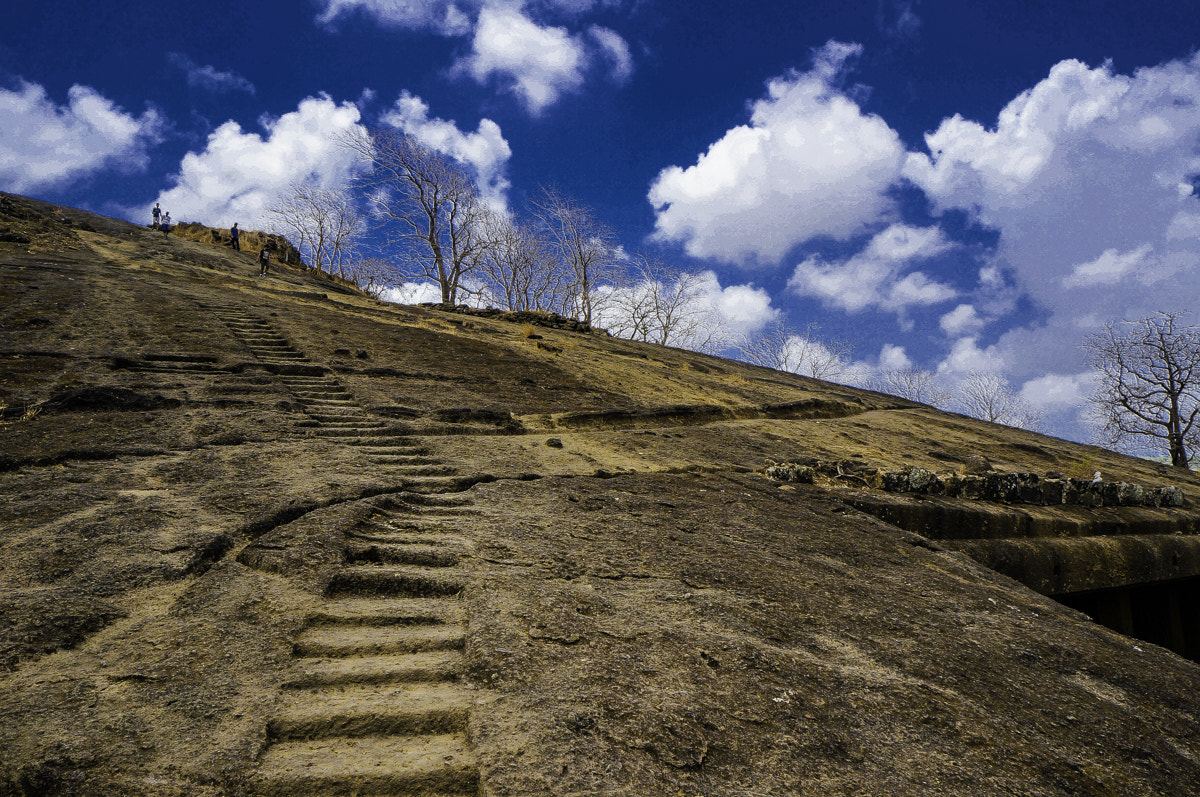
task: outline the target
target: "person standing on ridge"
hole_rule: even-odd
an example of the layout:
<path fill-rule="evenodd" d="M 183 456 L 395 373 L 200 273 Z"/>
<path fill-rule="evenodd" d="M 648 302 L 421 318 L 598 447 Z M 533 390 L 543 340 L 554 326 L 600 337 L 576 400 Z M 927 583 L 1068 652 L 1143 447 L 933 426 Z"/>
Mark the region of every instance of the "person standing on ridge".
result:
<path fill-rule="evenodd" d="M 164 235 L 165 236 L 169 235 L 171 227 L 171 220 L 168 212 L 162 215 L 162 219 L 160 224 L 160 228 Z"/>
<path fill-rule="evenodd" d="M 231 238 L 231 245 L 233 250 L 240 251 L 240 247 L 238 223 L 236 221 L 230 230 Z"/>
<path fill-rule="evenodd" d="M 152 216 L 153 220 L 152 227 L 154 229 L 158 229 L 160 224 L 161 210 L 159 204 L 157 202 L 152 210 Z"/>
<path fill-rule="evenodd" d="M 269 268 L 270 252 L 268 247 L 264 245 L 261 250 L 258 257 L 260 268 L 259 277 L 267 275 Z"/>

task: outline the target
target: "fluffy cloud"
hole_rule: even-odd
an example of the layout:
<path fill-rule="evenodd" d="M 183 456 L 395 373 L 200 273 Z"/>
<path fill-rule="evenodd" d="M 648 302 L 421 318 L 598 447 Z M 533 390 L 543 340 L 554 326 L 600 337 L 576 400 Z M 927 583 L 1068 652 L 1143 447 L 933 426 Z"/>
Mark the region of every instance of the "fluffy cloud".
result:
<path fill-rule="evenodd" d="M 1048 374 L 1025 383 L 1020 390 L 1020 397 L 1034 407 L 1041 410 L 1051 410 L 1082 406 L 1095 387 L 1095 375 L 1089 372 L 1077 374 Z"/>
<path fill-rule="evenodd" d="M 448 37 L 472 37 L 471 52 L 458 60 L 451 69 L 452 74 L 469 76 L 481 84 L 495 83 L 504 91 L 514 94 L 529 112 L 536 115 L 565 95 L 576 91 L 583 85 L 589 69 L 596 64 L 605 64 L 610 78 L 621 84 L 633 74 L 633 60 L 628 43 L 612 29 L 593 24 L 584 34 L 540 22 L 548 18 L 574 18 L 599 8 L 620 6 L 623 0 L 532 0 L 528 2 L 495 0 L 322 0 L 324 9 L 317 20 L 330 26 L 343 16 L 360 11 L 385 25 L 412 30 L 430 30 Z"/>
<path fill-rule="evenodd" d="M 511 154 L 511 150 L 498 125 L 490 119 L 482 119 L 474 133 L 463 133 L 454 122 L 429 117 L 429 107 L 423 100 L 404 91 L 391 111 L 383 116 L 383 121 L 400 129 L 416 138 L 426 145 L 470 166 L 475 173 L 482 195 L 498 210 L 506 207 L 506 195 L 510 184 L 504 174 Z"/>
<path fill-rule="evenodd" d="M 1084 332 L 1082 322 L 1141 316 L 1158 309 L 1200 306 L 1200 289 L 1195 276 L 1200 267 L 1200 201 L 1192 186 L 1200 169 L 1200 57 L 1116 75 L 1108 64 L 1093 69 L 1076 61 L 1061 61 L 1042 81 L 1007 104 L 991 129 L 955 115 L 927 137 L 929 153 L 910 155 L 904 173 L 941 208 L 961 207 L 1000 232 L 997 259 L 1049 317 L 1037 330 L 1015 330 L 1001 340 L 1001 348 L 1026 355 L 1009 358 L 1028 374 L 1064 366 L 1062 351 L 1072 351 Z"/>
<path fill-rule="evenodd" d="M 875 308 L 901 313 L 909 306 L 937 304 L 955 297 L 957 293 L 953 288 L 930 279 L 922 271 L 902 272 L 909 264 L 931 258 L 948 250 L 951 246 L 937 228 L 918 228 L 897 224 L 886 229 L 875 236 L 863 251 L 840 263 L 827 263 L 815 255 L 797 265 L 787 285 L 799 295 L 818 298 L 828 306 L 852 312 Z"/>
<path fill-rule="evenodd" d="M 484 84 L 495 75 L 507 89 L 515 93 L 530 112 L 536 114 L 557 100 L 562 93 L 574 91 L 582 84 L 587 58 L 585 46 L 578 37 L 571 36 L 565 28 L 539 26 L 514 7 L 497 6 L 485 8 L 481 11 L 475 33 L 472 54 L 458 63 L 457 69 L 471 75 L 477 81 Z"/>
<path fill-rule="evenodd" d="M 142 170 L 147 162 L 146 150 L 161 140 L 165 121 L 153 109 L 135 118 L 89 87 L 76 84 L 69 89 L 67 106 L 59 106 L 50 99 L 42 86 L 23 82 L 17 92 L 0 88 L 0 116 L 5 122 L 0 128 L 0 185 L 4 190 L 23 193 L 70 181 L 110 166 L 131 170 Z"/>
<path fill-rule="evenodd" d="M 771 306 L 771 298 L 765 290 L 744 284 L 721 287 L 715 273 L 708 271 L 704 273 L 707 299 L 718 315 L 727 329 L 734 335 L 750 335 L 760 330 L 779 316 L 779 311 Z"/>
<path fill-rule="evenodd" d="M 975 307 L 970 304 L 960 304 L 953 310 L 941 317 L 939 324 L 942 330 L 948 335 L 955 337 L 972 334 L 980 331 L 984 324 Z"/>
<path fill-rule="evenodd" d="M 884 344 L 881 349 L 879 357 L 879 370 L 901 370 L 909 368 L 913 366 L 912 362 L 905 351 L 904 347 L 892 344 Z"/>
<path fill-rule="evenodd" d="M 441 303 L 441 294 L 439 286 L 430 280 L 424 282 L 406 282 L 397 287 L 390 287 L 385 289 L 380 296 L 383 301 L 400 304 Z M 468 303 L 472 302 L 473 296 L 469 294 L 463 300 Z"/>
<path fill-rule="evenodd" d="M 954 341 L 948 356 L 937 366 L 937 373 L 954 379 L 974 371 L 978 371 L 1001 374 L 1008 370 L 1008 363 L 1003 353 L 994 346 L 980 348 L 977 337 L 969 336 Z"/>
<path fill-rule="evenodd" d="M 336 104 L 328 95 L 303 100 L 296 111 L 285 114 L 277 119 L 263 119 L 261 123 L 267 135 L 243 131 L 236 122 L 229 121 L 219 127 L 209 136 L 205 151 L 185 155 L 173 187 L 161 193 L 156 200 L 178 221 L 197 221 L 216 226 L 228 226 L 237 220 L 244 226 L 263 223 L 266 209 L 290 183 L 304 181 L 324 187 L 340 185 L 351 175 L 356 160 L 350 152 L 336 144 L 332 137 L 356 127 L 360 111 L 351 103 Z"/>
<path fill-rule="evenodd" d="M 780 312 L 771 305 L 771 298 L 765 290 L 746 284 L 722 286 L 717 275 L 711 271 L 678 275 L 673 278 L 681 281 L 663 290 L 659 282 L 659 290 L 667 303 L 679 302 L 670 310 L 677 323 L 675 336 L 670 345 L 704 351 L 720 351 L 758 332 L 779 318 Z M 615 330 L 627 330 L 630 324 L 628 308 L 651 295 L 651 281 L 647 280 L 620 287 L 605 286 L 601 289 L 599 325 Z M 651 330 L 651 339 L 657 333 Z"/>
<path fill-rule="evenodd" d="M 886 192 L 899 176 L 905 153 L 897 134 L 879 117 L 864 114 L 856 103 L 836 87 L 848 59 L 857 55 L 862 47 L 831 42 L 817 53 L 811 71 L 789 75 L 768 82 L 767 97 L 752 104 L 750 124 L 732 128 L 690 167 L 672 166 L 660 172 L 647 197 L 657 213 L 655 234 L 658 240 L 683 242 L 689 255 L 738 263 L 779 261 L 792 246 L 821 234 L 846 239 L 893 210 Z"/>
<path fill-rule="evenodd" d="M 237 73 L 221 71 L 210 65 L 199 65 L 182 53 L 168 53 L 167 60 L 174 67 L 184 72 L 189 86 L 217 93 L 234 91 L 255 94 L 255 87 L 251 82 Z"/>

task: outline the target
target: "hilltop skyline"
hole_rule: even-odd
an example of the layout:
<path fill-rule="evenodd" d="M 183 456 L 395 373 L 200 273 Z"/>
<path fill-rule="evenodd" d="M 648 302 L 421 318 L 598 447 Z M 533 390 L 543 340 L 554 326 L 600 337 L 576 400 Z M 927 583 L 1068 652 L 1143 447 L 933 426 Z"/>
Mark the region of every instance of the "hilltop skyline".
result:
<path fill-rule="evenodd" d="M 209 4 L 160 10 L 122 2 L 98 15 L 76 2 L 14 9 L 0 49 L 0 188 L 144 222 L 156 200 L 177 220 L 253 227 L 274 196 L 294 179 L 333 185 L 349 177 L 353 162 L 328 136 L 356 125 L 394 124 L 474 166 L 485 195 L 519 212 L 541 184 L 551 184 L 595 209 L 628 251 L 647 250 L 689 271 L 709 271 L 708 292 L 733 329 L 752 335 L 774 319 L 856 343 L 852 358 L 865 370 L 914 364 L 956 378 L 975 368 L 1003 373 L 1047 418 L 1046 431 L 1082 441 L 1088 435 L 1077 414 L 1090 377 L 1078 344 L 1107 321 L 1178 310 L 1200 311 L 1200 63 L 1195 5 L 1184 2 L 1064 2 L 1038 9 L 1010 0 L 975 8 L 936 0 L 855 0 L 837 4 L 697 3 L 679 9 L 657 0 L 439 1 L 317 0 L 309 3 Z"/>

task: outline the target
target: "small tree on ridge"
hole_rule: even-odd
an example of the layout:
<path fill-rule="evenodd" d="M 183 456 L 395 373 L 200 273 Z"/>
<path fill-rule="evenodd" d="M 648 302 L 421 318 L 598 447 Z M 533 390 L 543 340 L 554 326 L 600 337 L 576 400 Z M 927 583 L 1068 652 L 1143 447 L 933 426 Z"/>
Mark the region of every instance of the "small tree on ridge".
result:
<path fill-rule="evenodd" d="M 1083 347 L 1091 354 L 1091 364 L 1099 378 L 1099 385 L 1089 400 L 1100 425 L 1098 436 L 1101 442 L 1117 447 L 1150 446 L 1168 452 L 1173 466 L 1187 468 L 1192 455 L 1200 444 L 1200 430 L 1196 427 L 1200 414 L 1200 329 L 1180 323 L 1183 312 L 1159 312 L 1154 316 L 1120 324 L 1109 323 L 1102 332 L 1089 336 Z"/>

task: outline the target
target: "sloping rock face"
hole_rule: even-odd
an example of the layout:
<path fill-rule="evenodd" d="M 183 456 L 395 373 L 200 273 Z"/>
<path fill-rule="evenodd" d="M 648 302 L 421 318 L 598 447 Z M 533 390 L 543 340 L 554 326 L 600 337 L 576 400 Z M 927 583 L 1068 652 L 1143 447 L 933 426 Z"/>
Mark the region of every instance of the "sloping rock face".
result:
<path fill-rule="evenodd" d="M 0 332 L 0 684 L 0 795 L 1026 795 L 1200 793 L 1200 668 L 1170 650 L 1111 631 L 1043 595 L 1117 565 L 1068 553 L 1115 537 L 1184 552 L 1155 578 L 1182 574 L 1197 526 L 1197 481 L 1138 460 L 934 411 L 897 399 L 722 360 L 545 324 L 530 338 L 526 319 L 382 305 L 296 267 L 257 280 L 254 256 L 8 195 L 0 197 Z M 981 460 L 994 472 L 1064 480 L 1102 472 L 1109 482 L 1177 490 L 1183 505 L 1040 505 L 885 488 L 879 473 L 975 477 Z M 1017 543 L 1061 548 L 1060 571 L 988 569 L 988 552 Z M 766 467 L 796 462 L 797 479 L 767 479 Z"/>

